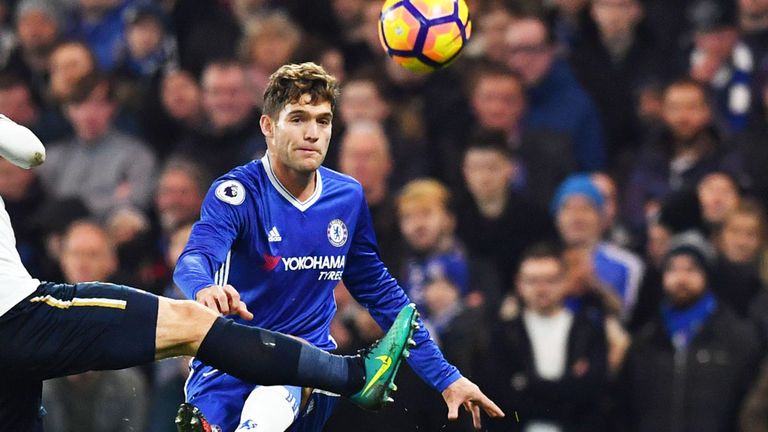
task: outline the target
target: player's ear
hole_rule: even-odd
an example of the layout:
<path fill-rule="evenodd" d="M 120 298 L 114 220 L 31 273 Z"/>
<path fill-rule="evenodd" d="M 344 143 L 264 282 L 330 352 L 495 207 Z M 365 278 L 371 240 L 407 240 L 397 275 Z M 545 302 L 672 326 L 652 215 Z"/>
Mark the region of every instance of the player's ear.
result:
<path fill-rule="evenodd" d="M 273 130 L 274 124 L 272 119 L 266 114 L 262 114 L 260 118 L 260 126 L 261 130 L 265 137 L 270 138 L 273 136 Z"/>

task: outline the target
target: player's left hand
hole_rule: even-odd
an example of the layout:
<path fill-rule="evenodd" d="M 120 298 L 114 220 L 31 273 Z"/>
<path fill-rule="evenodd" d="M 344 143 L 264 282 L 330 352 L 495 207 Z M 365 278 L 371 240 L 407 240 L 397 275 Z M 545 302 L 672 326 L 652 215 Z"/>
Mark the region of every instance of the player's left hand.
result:
<path fill-rule="evenodd" d="M 462 377 L 450 385 L 441 393 L 448 407 L 448 419 L 453 420 L 457 419 L 459 406 L 464 406 L 465 409 L 472 414 L 474 428 L 479 430 L 481 427 L 481 420 L 480 411 L 481 407 L 490 417 L 505 417 L 503 411 L 492 401 L 482 393 L 478 386 L 466 378 Z"/>

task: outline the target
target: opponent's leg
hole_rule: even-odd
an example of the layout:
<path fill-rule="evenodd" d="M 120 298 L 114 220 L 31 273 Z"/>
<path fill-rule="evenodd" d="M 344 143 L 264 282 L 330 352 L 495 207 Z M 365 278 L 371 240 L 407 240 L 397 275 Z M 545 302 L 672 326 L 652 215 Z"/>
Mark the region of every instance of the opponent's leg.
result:
<path fill-rule="evenodd" d="M 0 430 L 42 432 L 42 421 L 40 397 L 43 381 L 31 379 L 18 379 L 5 376 L 0 378 Z"/>

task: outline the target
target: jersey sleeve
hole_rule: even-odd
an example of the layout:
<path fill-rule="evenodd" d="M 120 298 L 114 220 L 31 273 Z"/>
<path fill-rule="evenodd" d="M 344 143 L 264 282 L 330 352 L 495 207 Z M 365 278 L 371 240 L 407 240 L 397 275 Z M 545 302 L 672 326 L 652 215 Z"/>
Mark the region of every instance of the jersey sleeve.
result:
<path fill-rule="evenodd" d="M 384 265 L 379 256 L 369 210 L 365 200 L 361 198 L 361 205 L 344 272 L 343 281 L 354 298 L 369 310 L 374 320 L 384 329 L 390 329 L 397 315 L 410 301 L 403 290 Z M 416 343 L 407 361 L 420 377 L 438 391 L 442 391 L 462 376 L 456 367 L 448 363 L 421 321 L 420 328 L 413 337 Z"/>
<path fill-rule="evenodd" d="M 200 220 L 194 224 L 188 241 L 177 263 L 174 273 L 174 282 L 188 298 L 195 299 L 197 292 L 204 288 L 216 284 L 215 275 L 245 225 L 247 200 L 245 187 L 238 181 L 231 179 L 221 179 L 213 183 L 202 204 Z"/>

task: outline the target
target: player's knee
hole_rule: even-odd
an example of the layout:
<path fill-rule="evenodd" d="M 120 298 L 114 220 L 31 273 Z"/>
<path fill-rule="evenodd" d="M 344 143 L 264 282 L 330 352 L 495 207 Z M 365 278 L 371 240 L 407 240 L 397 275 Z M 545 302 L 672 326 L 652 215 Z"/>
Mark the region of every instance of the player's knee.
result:
<path fill-rule="evenodd" d="M 188 300 L 181 300 L 161 299 L 158 323 L 157 344 L 158 352 L 166 355 L 175 355 L 194 354 L 218 316 L 215 312 L 198 303 Z"/>

